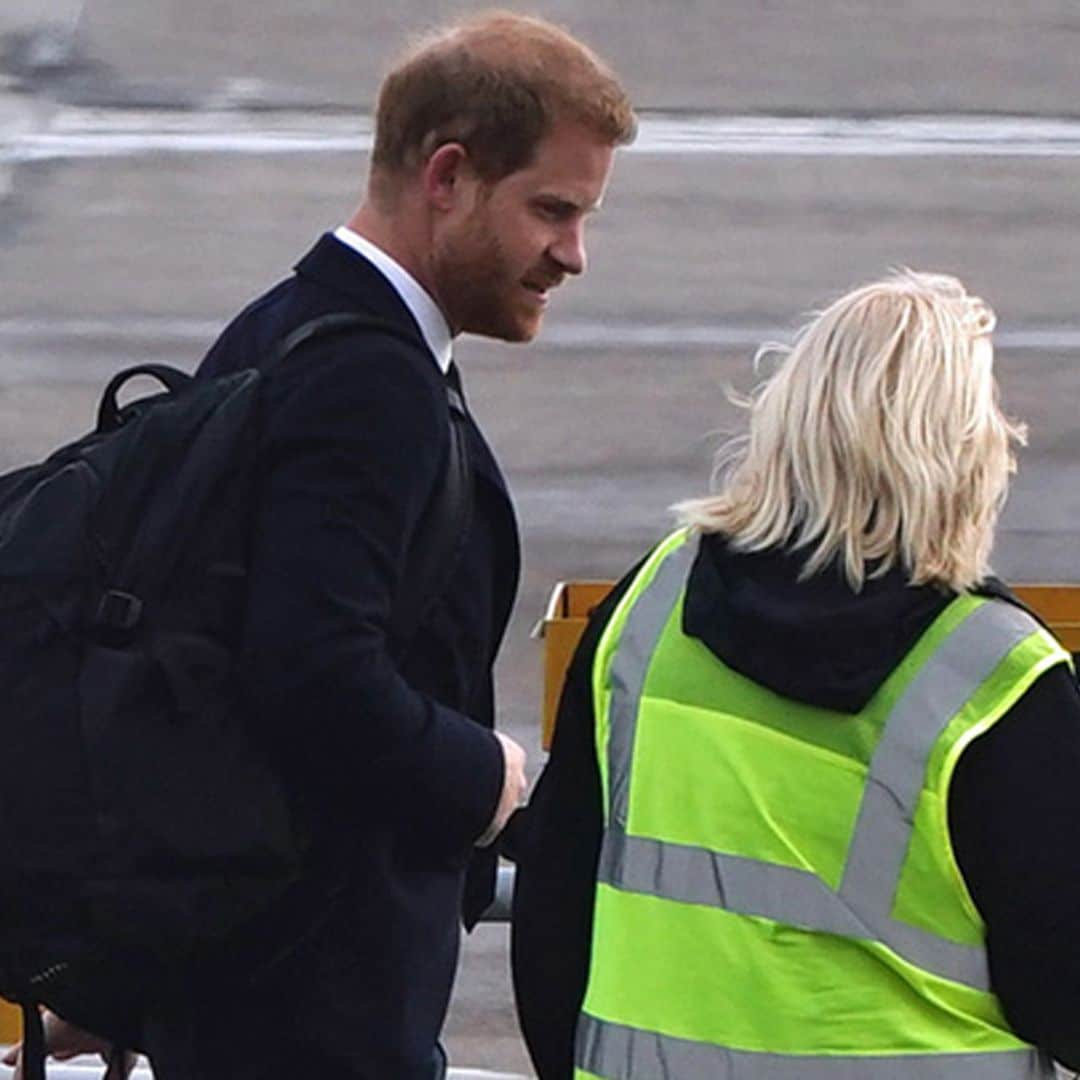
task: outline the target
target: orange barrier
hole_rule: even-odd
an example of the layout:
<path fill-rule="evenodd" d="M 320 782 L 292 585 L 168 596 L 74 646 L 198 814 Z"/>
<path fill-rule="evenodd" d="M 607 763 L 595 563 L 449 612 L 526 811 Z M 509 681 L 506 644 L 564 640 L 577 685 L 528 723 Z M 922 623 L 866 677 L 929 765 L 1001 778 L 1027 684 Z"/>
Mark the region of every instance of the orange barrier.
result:
<path fill-rule="evenodd" d="M 1014 590 L 1020 599 L 1041 617 L 1046 622 L 1065 648 L 1072 652 L 1080 652 L 1080 585 L 1046 584 L 1015 585 Z"/>
<path fill-rule="evenodd" d="M 591 613 L 613 587 L 614 581 L 560 581 L 552 590 L 545 612 L 534 633 L 543 639 L 543 683 L 542 744 L 545 751 L 550 749 L 558 703 L 567 667 Z M 1067 649 L 1080 652 L 1080 585 L 1048 584 L 1014 585 L 1014 590 L 1023 602 L 1040 615 Z"/>
<path fill-rule="evenodd" d="M 20 1008 L 0 998 L 0 1045 L 9 1045 L 21 1040 L 22 1027 Z"/>
<path fill-rule="evenodd" d="M 594 581 L 559 582 L 552 591 L 544 614 L 534 630 L 534 636 L 543 639 L 543 690 L 541 739 L 544 750 L 549 750 L 553 734 L 558 702 L 568 665 L 591 613 L 613 587 L 614 581 Z"/>

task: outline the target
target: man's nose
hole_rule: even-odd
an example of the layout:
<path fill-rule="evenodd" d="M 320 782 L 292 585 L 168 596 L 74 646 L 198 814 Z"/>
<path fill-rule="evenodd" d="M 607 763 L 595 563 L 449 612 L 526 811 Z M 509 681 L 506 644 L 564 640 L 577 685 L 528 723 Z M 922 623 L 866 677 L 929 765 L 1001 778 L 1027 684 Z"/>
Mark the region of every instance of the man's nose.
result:
<path fill-rule="evenodd" d="M 581 275 L 587 267 L 587 258 L 583 225 L 574 224 L 563 230 L 548 251 L 551 256 L 567 274 Z"/>

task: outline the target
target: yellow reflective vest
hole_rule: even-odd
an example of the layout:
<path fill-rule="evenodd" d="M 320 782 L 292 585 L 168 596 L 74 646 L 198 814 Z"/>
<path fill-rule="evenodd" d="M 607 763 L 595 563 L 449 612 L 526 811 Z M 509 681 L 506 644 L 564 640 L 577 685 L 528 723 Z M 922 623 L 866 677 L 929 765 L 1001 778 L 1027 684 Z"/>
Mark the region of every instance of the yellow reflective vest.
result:
<path fill-rule="evenodd" d="M 993 725 L 1047 668 L 1070 659 L 1054 638 L 1023 611 L 1004 602 L 964 595 L 947 606 L 860 713 L 851 716 L 784 698 L 729 669 L 681 628 L 682 599 L 698 543 L 683 530 L 668 538 L 648 559 L 617 607 L 599 643 L 593 671 L 597 749 L 604 803 L 604 835 L 599 863 L 589 981 L 576 1039 L 576 1077 L 610 1080 L 931 1080 L 1010 1080 L 1054 1076 L 1050 1061 L 1011 1032 L 989 982 L 984 925 L 961 876 L 951 846 L 947 815 L 949 782 L 964 748 Z"/>

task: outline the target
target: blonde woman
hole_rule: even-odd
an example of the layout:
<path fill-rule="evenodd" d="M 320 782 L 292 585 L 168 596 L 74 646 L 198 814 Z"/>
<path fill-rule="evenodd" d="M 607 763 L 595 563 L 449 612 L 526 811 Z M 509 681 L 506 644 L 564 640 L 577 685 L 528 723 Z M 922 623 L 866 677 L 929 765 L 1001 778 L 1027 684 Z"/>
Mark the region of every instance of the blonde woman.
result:
<path fill-rule="evenodd" d="M 1080 850 L 1080 702 L 1067 653 L 990 575 L 989 554 L 1023 428 L 1001 413 L 993 371 L 993 312 L 952 277 L 905 271 L 848 293 L 808 325 L 750 405 L 748 436 L 722 451 L 716 493 L 678 506 L 682 526 L 627 575 L 593 619 L 571 667 L 552 754 L 521 829 L 514 939 L 515 983 L 523 1029 L 541 1080 L 602 1077 L 610 1080 L 1005 1079 L 1054 1075 L 1047 1054 L 1080 1061 L 1080 952 L 1072 933 L 1080 898 L 1073 862 Z"/>

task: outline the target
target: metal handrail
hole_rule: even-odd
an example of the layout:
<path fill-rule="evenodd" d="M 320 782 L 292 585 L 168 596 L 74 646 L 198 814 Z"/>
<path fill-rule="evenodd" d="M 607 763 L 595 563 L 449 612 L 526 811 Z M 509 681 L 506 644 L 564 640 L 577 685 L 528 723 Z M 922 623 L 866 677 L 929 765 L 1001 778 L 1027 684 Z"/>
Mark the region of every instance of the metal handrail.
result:
<path fill-rule="evenodd" d="M 487 923 L 508 923 L 511 919 L 515 869 L 513 865 L 504 864 L 499 866 L 497 875 L 495 896 L 490 906 L 486 909 L 481 917 L 480 921 Z"/>
<path fill-rule="evenodd" d="M 104 1066 L 100 1059 L 90 1056 L 77 1058 L 66 1062 L 48 1062 L 48 1080 L 100 1080 L 104 1070 Z M 478 1069 L 450 1067 L 446 1080 L 530 1080 L 525 1075 Z M 146 1061 L 141 1061 L 130 1075 L 131 1080 L 154 1080 L 152 1071 Z M 11 1071 L 0 1066 L 0 1076 L 7 1077 Z"/>

